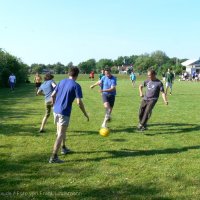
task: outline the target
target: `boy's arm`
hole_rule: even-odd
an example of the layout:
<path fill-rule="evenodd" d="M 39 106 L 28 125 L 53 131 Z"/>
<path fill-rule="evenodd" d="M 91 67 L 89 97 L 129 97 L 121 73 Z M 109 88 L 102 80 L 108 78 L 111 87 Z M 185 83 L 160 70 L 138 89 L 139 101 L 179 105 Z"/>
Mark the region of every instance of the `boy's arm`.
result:
<path fill-rule="evenodd" d="M 91 88 L 91 89 L 100 84 L 100 81 L 98 81 L 89 87 Z"/>
<path fill-rule="evenodd" d="M 141 83 L 139 86 L 139 93 L 140 97 L 141 97 L 145 96 L 143 94 L 143 85 Z"/>
<path fill-rule="evenodd" d="M 162 93 L 162 97 L 165 104 L 168 105 L 167 97 L 166 96 L 165 92 L 160 92 Z"/>
<path fill-rule="evenodd" d="M 51 104 L 54 105 L 56 97 L 56 91 L 54 90 L 51 96 Z"/>
<path fill-rule="evenodd" d="M 99 91 L 101 92 L 111 92 L 116 90 L 116 86 L 111 86 L 111 88 L 102 90 Z"/>
<path fill-rule="evenodd" d="M 42 90 L 38 90 L 37 93 L 37 95 L 43 95 L 44 97 L 44 94 Z"/>
<path fill-rule="evenodd" d="M 87 119 L 87 121 L 89 121 L 89 117 L 86 111 L 83 103 L 81 99 L 79 98 L 75 99 L 77 100 L 77 103 L 79 107 Z"/>

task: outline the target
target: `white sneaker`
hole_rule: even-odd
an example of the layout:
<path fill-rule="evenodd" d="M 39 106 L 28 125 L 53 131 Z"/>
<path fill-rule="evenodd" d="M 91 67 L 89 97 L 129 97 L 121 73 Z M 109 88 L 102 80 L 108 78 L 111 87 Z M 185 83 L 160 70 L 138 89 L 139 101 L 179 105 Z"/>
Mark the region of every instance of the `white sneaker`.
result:
<path fill-rule="evenodd" d="M 103 123 L 101 126 L 101 128 L 107 128 L 106 124 Z"/>

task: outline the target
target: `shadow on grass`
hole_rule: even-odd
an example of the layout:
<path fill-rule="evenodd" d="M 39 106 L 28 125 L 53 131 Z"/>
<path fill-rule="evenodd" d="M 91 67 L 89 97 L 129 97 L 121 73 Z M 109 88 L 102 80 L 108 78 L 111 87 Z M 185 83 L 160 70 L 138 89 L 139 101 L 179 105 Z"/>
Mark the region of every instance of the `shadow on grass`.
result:
<path fill-rule="evenodd" d="M 124 127 L 126 128 L 120 127 L 115 128 L 117 129 L 113 128 L 110 128 L 110 132 L 114 134 L 115 133 L 120 133 L 124 134 L 129 133 L 134 133 L 136 129 L 133 127 Z M 74 130 L 69 131 L 70 135 L 69 133 L 70 136 L 74 136 L 89 135 L 93 135 L 98 134 L 100 129 L 96 131 L 72 131 Z"/>
<path fill-rule="evenodd" d="M 139 156 L 152 156 L 160 154 L 171 154 L 185 152 L 194 149 L 200 149 L 200 146 L 186 146 L 188 147 L 176 148 L 170 148 L 158 150 L 154 149 L 150 150 L 139 150 L 121 149 L 123 150 L 94 151 L 74 152 L 74 154 L 80 154 L 80 158 L 84 154 L 97 154 L 97 156 L 101 153 L 106 153 L 110 155 L 93 158 L 89 158 L 74 160 L 68 160 L 64 163 L 60 165 L 54 164 L 48 165 L 49 154 L 29 154 L 18 159 L 14 160 L 9 160 L 9 158 L 1 159 L 0 166 L 1 171 L 0 184 L 0 195 L 7 192 L 18 192 L 18 196 L 8 196 L 8 199 L 42 199 L 40 200 L 47 199 L 153 199 L 167 200 L 172 198 L 162 197 L 162 190 L 149 183 L 134 185 L 129 184 L 125 181 L 121 184 L 116 184 L 107 182 L 98 186 L 80 184 L 72 186 L 66 183 L 62 180 L 60 185 L 55 185 L 56 180 L 63 176 L 63 172 L 73 174 L 75 175 L 81 169 L 79 164 L 75 165 L 76 162 L 94 162 L 106 159 L 134 157 Z M 88 171 L 84 164 L 84 171 Z M 0 199 L 4 199 L 1 195 Z M 73 165 L 69 164 L 73 162 Z"/>
<path fill-rule="evenodd" d="M 142 132 L 146 135 L 150 135 L 150 136 L 162 134 L 170 134 L 185 133 L 189 133 L 194 131 L 198 131 L 200 130 L 200 126 L 199 124 L 195 124 L 179 123 L 153 123 L 148 125 L 148 132 L 150 132 L 151 133 Z"/>
<path fill-rule="evenodd" d="M 124 134 L 137 133 L 141 133 L 145 135 L 150 136 L 162 134 L 170 134 L 185 133 L 189 133 L 195 131 L 199 131 L 200 129 L 200 125 L 198 124 L 177 123 L 153 123 L 148 125 L 148 130 L 142 132 L 137 130 L 137 127 L 130 127 L 132 126 L 126 127 L 122 127 L 120 126 L 112 129 L 111 127 L 110 129 L 111 133 L 115 134 L 116 133 Z M 96 131 L 69 131 L 71 136 L 72 136 L 91 135 L 96 134 L 100 131 L 98 130 Z M 74 133 L 76 134 L 73 134 Z"/>
<path fill-rule="evenodd" d="M 116 150 L 100 151 L 96 151 L 88 152 L 89 151 L 81 152 L 74 152 L 72 153 L 79 154 L 88 154 L 105 153 L 110 154 L 110 155 L 102 157 L 92 158 L 81 159 L 73 160 L 69 161 L 77 162 L 88 161 L 100 161 L 105 159 L 122 158 L 131 157 L 146 156 L 150 156 L 166 154 L 173 154 L 186 152 L 186 151 L 194 149 L 200 149 L 200 146 L 188 146 L 190 147 L 176 148 L 170 148 L 164 149 L 158 150 L 160 149 L 144 150 L 132 150 L 128 149 Z"/>
<path fill-rule="evenodd" d="M 28 124 L 24 125 L 20 124 L 1 124 L 0 129 L 0 135 L 13 136 L 40 136 L 42 135 L 38 132 L 39 128 L 38 127 L 34 127 L 34 124 Z"/>
<path fill-rule="evenodd" d="M 46 165 L 42 166 L 42 163 L 48 155 L 35 155 L 24 157 L 16 162 L 1 160 L 0 165 L 1 169 L 0 188 L 0 198 L 2 199 L 45 199 L 160 199 L 167 200 L 169 199 L 161 196 L 161 190 L 155 187 L 152 183 L 148 183 L 141 185 L 133 185 L 129 184 L 124 181 L 123 184 L 111 184 L 107 182 L 98 186 L 88 186 L 83 184 L 79 185 L 72 186 L 68 184 L 63 180 L 60 185 L 55 185 L 54 182 L 55 181 L 60 178 L 59 170 L 63 167 L 66 168 L 62 170 L 66 171 L 67 163 L 64 163 L 60 165 L 54 164 L 47 167 Z M 77 170 L 70 169 L 69 173 L 77 173 Z M 56 168 L 58 170 L 51 169 L 51 167 Z M 5 198 L 4 194 L 9 194 Z M 44 181 L 46 178 L 48 181 Z M 52 182 L 49 182 L 50 179 Z"/>

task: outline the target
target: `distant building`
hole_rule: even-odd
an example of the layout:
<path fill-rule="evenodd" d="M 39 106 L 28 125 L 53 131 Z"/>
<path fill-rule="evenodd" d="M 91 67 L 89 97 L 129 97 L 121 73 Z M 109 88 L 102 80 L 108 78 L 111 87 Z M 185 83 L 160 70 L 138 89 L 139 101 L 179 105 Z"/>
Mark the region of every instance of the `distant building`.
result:
<path fill-rule="evenodd" d="M 187 60 L 182 63 L 181 64 L 181 65 L 186 67 L 186 72 L 190 74 L 192 74 L 194 72 L 200 73 L 200 58 L 198 59 L 191 59 Z"/>
<path fill-rule="evenodd" d="M 133 66 L 131 65 L 121 65 L 123 66 L 118 66 L 119 75 L 120 74 L 127 74 L 128 72 L 133 70 Z"/>

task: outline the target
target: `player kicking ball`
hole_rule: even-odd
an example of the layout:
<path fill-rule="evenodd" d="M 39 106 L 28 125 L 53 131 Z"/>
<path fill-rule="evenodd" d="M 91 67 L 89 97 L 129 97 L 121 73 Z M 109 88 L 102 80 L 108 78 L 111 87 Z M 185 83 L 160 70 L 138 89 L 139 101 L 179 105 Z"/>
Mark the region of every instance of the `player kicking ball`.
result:
<path fill-rule="evenodd" d="M 99 81 L 94 84 L 90 86 L 91 89 L 95 87 L 100 85 L 101 86 L 101 90 L 100 91 L 102 94 L 102 98 L 104 107 L 106 112 L 105 115 L 103 122 L 101 127 L 104 128 L 108 127 L 107 126 L 107 122 L 111 119 L 111 113 L 113 109 L 115 101 L 116 91 L 116 86 L 117 84 L 116 77 L 114 77 L 111 73 L 110 67 L 109 69 L 108 67 L 104 69 L 105 76 L 102 77 Z"/>

